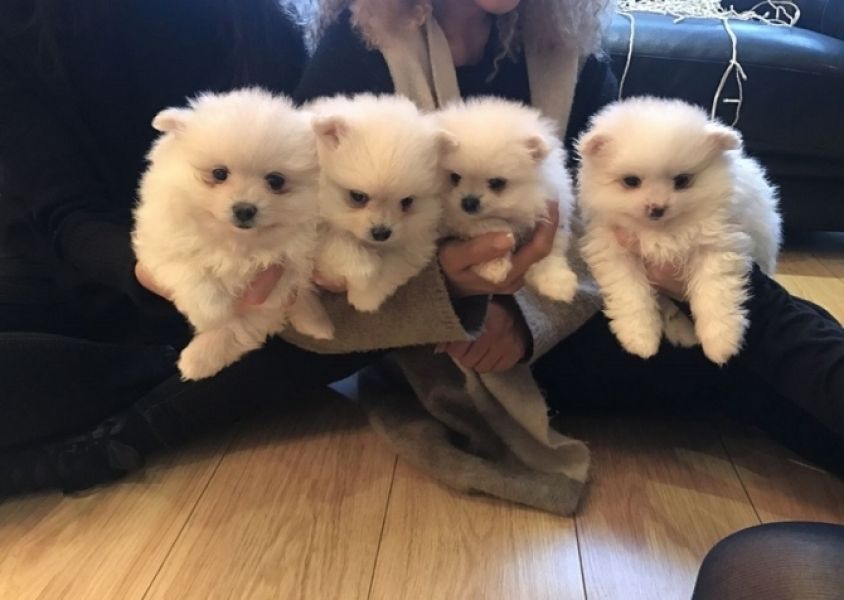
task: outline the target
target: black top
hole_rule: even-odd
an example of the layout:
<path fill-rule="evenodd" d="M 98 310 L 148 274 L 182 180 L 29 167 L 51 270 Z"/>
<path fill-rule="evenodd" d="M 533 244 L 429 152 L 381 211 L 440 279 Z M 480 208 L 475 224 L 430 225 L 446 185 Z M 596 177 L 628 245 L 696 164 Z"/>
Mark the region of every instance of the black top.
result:
<path fill-rule="evenodd" d="M 144 157 L 157 133 L 150 125 L 155 113 L 168 106 L 184 104 L 186 98 L 204 90 L 219 91 L 243 85 L 258 85 L 290 94 L 299 80 L 306 57 L 301 32 L 274 2 L 259 0 L 133 0 L 85 3 L 91 13 L 79 19 L 76 2 L 48 2 L 67 14 L 57 16 L 55 32 L 46 37 L 24 23 L 31 17 L 32 0 L 5 0 L 0 10 L 0 261 L 23 257 L 30 263 L 48 263 L 51 275 L 85 298 L 81 304 L 95 310 L 133 302 L 161 316 L 175 312 L 170 304 L 145 291 L 132 275 L 135 261 L 130 244 L 131 216 Z"/>
<path fill-rule="evenodd" d="M 525 62 L 505 57 L 501 58 L 496 66 L 495 59 L 499 52 L 500 44 L 498 30 L 493 19 L 493 25 L 481 60 L 475 64 L 461 66 L 456 68 L 456 73 L 461 96 L 465 98 L 480 96 L 498 96 L 520 101 L 526 104 L 530 104 L 529 82 Z"/>
<path fill-rule="evenodd" d="M 294 96 L 297 101 L 304 102 L 318 97 L 344 93 L 351 94 L 363 92 L 382 93 L 394 93 L 395 89 L 385 59 L 379 51 L 367 48 L 364 42 L 351 25 L 350 16 L 347 11 L 338 21 L 326 31 L 305 71 Z M 500 60 L 496 72 L 493 63 L 499 48 L 498 35 L 493 28 L 482 60 L 474 65 L 459 67 L 457 71 L 458 85 L 464 98 L 486 95 L 493 95 L 530 104 L 530 95 L 526 64 L 520 56 L 515 61 L 506 57 Z M 571 144 L 585 128 L 590 117 L 602 107 L 617 98 L 617 82 L 607 61 L 592 57 L 584 65 L 579 77 L 566 136 L 566 144 L 571 151 Z"/>

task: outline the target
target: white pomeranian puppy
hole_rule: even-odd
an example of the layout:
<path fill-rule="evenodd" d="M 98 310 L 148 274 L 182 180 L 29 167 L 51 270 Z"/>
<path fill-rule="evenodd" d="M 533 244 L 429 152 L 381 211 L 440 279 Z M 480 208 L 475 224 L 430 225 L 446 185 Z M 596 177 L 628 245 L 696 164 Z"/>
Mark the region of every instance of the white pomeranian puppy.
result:
<path fill-rule="evenodd" d="M 747 296 L 747 279 L 754 260 L 768 275 L 774 273 L 781 237 L 781 219 L 777 210 L 777 194 L 759 164 L 743 154 L 740 134 L 732 128 L 709 119 L 705 111 L 681 101 L 650 98 L 633 98 L 611 105 L 593 117 L 590 128 L 580 139 L 579 199 L 587 224 L 582 253 L 601 289 L 611 329 L 628 352 L 647 358 L 657 353 L 663 333 L 672 344 L 689 346 L 700 343 L 707 358 L 720 365 L 739 352 L 748 322 L 743 304 Z M 653 265 L 672 265 L 685 285 L 685 297 L 689 301 L 694 324 L 670 300 L 657 294 L 648 281 L 643 261 Z M 639 257 L 619 245 L 613 232 L 620 227 L 635 236 Z"/>
<path fill-rule="evenodd" d="M 550 255 L 533 265 L 526 273 L 526 283 L 541 294 L 558 301 L 571 301 L 577 291 L 577 277 L 567 262 L 570 233 L 569 225 L 574 201 L 571 180 L 565 165 L 566 157 L 552 122 L 542 117 L 538 111 L 516 102 L 491 97 L 471 100 L 446 107 L 436 115 L 441 127 L 453 137 L 455 143 L 443 153 L 442 163 L 450 178 L 444 213 L 444 227 L 447 235 L 465 239 L 491 232 L 507 232 L 513 234 L 518 244 L 528 238 L 538 223 L 548 217 L 548 201 L 556 202 L 559 207 L 560 223 Z M 488 281 L 499 283 L 506 279 L 512 268 L 512 254 L 474 267 L 475 272 Z"/>
<path fill-rule="evenodd" d="M 318 169 L 314 138 L 308 114 L 295 110 L 288 100 L 257 89 L 245 89 L 218 95 L 204 94 L 192 100 L 187 108 L 169 108 L 157 114 L 152 125 L 162 133 L 148 154 L 149 166 L 141 181 L 133 242 L 137 258 L 159 285 L 171 292 L 176 307 L 188 318 L 196 334 L 181 354 L 178 365 L 184 379 L 199 379 L 213 375 L 249 351 L 259 348 L 269 335 L 283 330 L 288 320 L 300 332 L 323 340 L 333 337 L 333 326 L 310 286 L 317 235 L 318 216 L 315 195 Z M 239 311 L 234 304 L 256 276 L 270 265 L 281 265 L 283 274 L 265 303 Z"/>
<path fill-rule="evenodd" d="M 403 97 L 363 94 L 351 98 L 339 96 L 316 101 L 307 108 L 315 114 L 313 121 L 321 170 L 319 196 L 320 215 L 324 221 L 316 270 L 322 278 L 346 285 L 348 302 L 358 311 L 373 312 L 402 285 L 422 270 L 434 257 L 441 214 L 442 177 L 438 162 L 442 146 L 448 143 L 448 137 L 438 129 L 432 118 L 422 115 L 411 101 Z"/>

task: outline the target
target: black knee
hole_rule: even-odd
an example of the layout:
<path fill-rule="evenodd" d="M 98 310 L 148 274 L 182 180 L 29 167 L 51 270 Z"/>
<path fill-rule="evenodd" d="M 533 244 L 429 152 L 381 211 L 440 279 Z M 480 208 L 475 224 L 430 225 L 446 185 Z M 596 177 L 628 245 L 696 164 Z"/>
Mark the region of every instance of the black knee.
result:
<path fill-rule="evenodd" d="M 803 598 L 823 600 L 841 600 L 844 596 L 844 569 L 840 568 L 844 560 L 844 527 L 820 523 L 787 522 L 756 526 L 736 533 L 719 542 L 706 556 L 701 566 L 693 595 L 693 600 L 747 600 L 761 598 L 768 600 L 797 600 Z"/>

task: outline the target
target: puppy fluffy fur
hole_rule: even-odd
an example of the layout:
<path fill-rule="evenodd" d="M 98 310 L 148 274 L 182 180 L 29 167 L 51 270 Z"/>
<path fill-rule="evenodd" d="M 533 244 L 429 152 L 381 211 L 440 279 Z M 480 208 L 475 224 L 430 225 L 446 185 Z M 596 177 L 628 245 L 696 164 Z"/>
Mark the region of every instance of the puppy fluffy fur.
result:
<path fill-rule="evenodd" d="M 577 278 L 566 259 L 570 236 L 569 223 L 574 200 L 571 181 L 565 166 L 565 154 L 553 125 L 536 110 L 515 102 L 494 98 L 479 98 L 447 107 L 438 114 L 439 124 L 453 137 L 454 143 L 444 151 L 442 163 L 449 176 L 444 215 L 446 234 L 466 239 L 490 232 L 509 232 L 519 241 L 529 236 L 539 222 L 548 217 L 547 201 L 555 201 L 559 204 L 560 222 L 551 254 L 531 267 L 526 274 L 526 283 L 543 295 L 558 301 L 571 301 L 577 291 Z M 504 282 L 512 269 L 511 255 L 474 267 L 477 274 L 494 283 Z"/>
<path fill-rule="evenodd" d="M 582 252 L 602 291 L 611 329 L 627 351 L 646 358 L 656 354 L 663 334 L 675 345 L 691 345 L 700 342 L 708 359 L 721 365 L 739 351 L 748 322 L 743 305 L 747 295 L 747 279 L 753 260 L 768 274 L 774 273 L 781 236 L 781 220 L 777 210 L 777 194 L 758 163 L 743 154 L 740 134 L 734 129 L 710 120 L 703 110 L 680 101 L 638 97 L 611 105 L 594 117 L 591 126 L 578 143 L 581 160 L 579 175 L 579 199 L 588 225 Z M 693 326 L 671 301 L 657 295 L 647 279 L 642 259 L 650 263 L 674 265 L 686 284 L 686 293 L 694 320 Z M 626 229 L 638 239 L 641 260 L 618 244 L 612 230 L 618 227 Z"/>
<path fill-rule="evenodd" d="M 402 285 L 418 273 L 429 263 L 435 252 L 440 219 L 442 178 L 438 165 L 440 150 L 446 139 L 431 118 L 422 115 L 410 100 L 401 97 L 364 94 L 353 97 L 336 97 L 319 100 L 308 107 L 316 115 L 313 121 L 321 170 L 319 192 L 320 215 L 324 221 L 316 269 L 323 278 L 346 283 L 348 301 L 358 311 L 373 312 Z"/>
<path fill-rule="evenodd" d="M 148 155 L 149 165 L 140 185 L 133 244 L 138 260 L 148 269 L 157 283 L 170 291 L 175 304 L 195 328 L 195 336 L 182 353 L 178 365 L 184 379 L 199 379 L 212 375 L 264 343 L 268 335 L 281 331 L 289 320 L 298 331 L 322 339 L 333 337 L 333 327 L 309 285 L 317 236 L 317 211 L 314 199 L 317 175 L 317 158 L 309 115 L 296 111 L 288 100 L 257 89 L 245 89 L 219 95 L 204 94 L 191 101 L 187 108 L 169 108 L 156 115 L 152 125 L 162 133 Z M 264 304 L 241 313 L 235 310 L 234 303 L 258 273 L 272 265 L 282 265 L 282 277 Z"/>

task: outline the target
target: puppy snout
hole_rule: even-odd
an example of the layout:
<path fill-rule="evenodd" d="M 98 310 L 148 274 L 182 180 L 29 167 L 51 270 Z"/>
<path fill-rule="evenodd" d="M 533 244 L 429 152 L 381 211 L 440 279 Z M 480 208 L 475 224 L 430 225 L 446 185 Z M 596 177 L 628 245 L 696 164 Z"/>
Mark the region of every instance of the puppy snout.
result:
<path fill-rule="evenodd" d="M 379 225 L 371 228 L 370 233 L 372 239 L 378 242 L 383 242 L 389 239 L 392 234 L 392 230 L 388 227 L 383 225 Z"/>
<path fill-rule="evenodd" d="M 481 206 L 481 202 L 479 197 L 473 195 L 469 195 L 462 198 L 461 202 L 461 206 L 464 211 L 469 214 L 474 214 L 479 211 Z"/>
<path fill-rule="evenodd" d="M 667 207 L 662 205 L 647 205 L 647 215 L 649 219 L 656 221 L 661 219 L 665 214 L 667 210 Z"/>
<path fill-rule="evenodd" d="M 258 213 L 258 207 L 252 203 L 244 202 L 237 202 L 231 207 L 233 219 L 236 226 L 240 228 L 247 229 L 253 227 L 255 219 Z"/>

